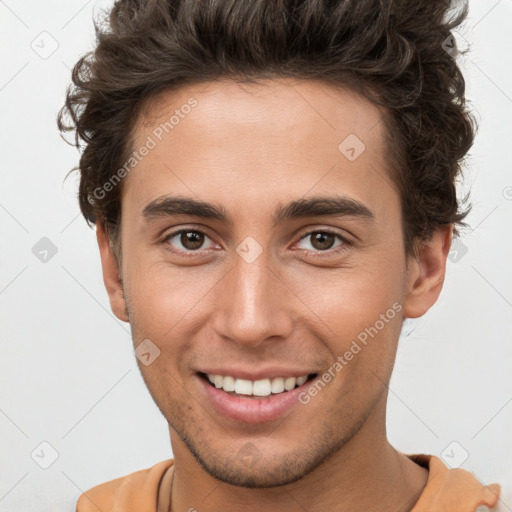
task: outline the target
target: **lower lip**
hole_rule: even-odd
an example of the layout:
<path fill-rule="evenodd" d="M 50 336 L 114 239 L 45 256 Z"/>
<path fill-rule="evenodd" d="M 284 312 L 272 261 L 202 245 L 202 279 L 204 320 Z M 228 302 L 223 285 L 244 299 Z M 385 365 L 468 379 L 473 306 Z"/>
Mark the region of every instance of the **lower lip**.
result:
<path fill-rule="evenodd" d="M 297 387 L 292 390 L 277 394 L 271 395 L 265 398 L 244 398 L 231 395 L 220 389 L 213 387 L 203 378 L 198 375 L 197 377 L 207 397 L 213 406 L 219 413 L 228 418 L 239 422 L 250 423 L 259 423 L 271 421 L 281 417 L 288 412 L 295 406 L 300 403 L 298 399 L 299 395 L 309 386 L 310 381 L 308 381 L 301 386 Z"/>

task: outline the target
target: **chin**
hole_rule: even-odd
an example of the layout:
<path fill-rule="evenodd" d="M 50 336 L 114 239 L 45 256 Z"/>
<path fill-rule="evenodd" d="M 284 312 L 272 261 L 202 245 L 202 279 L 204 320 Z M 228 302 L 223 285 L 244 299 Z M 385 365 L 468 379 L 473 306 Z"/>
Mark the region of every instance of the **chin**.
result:
<path fill-rule="evenodd" d="M 243 463 L 233 464 L 233 462 L 221 465 L 216 463 L 210 464 L 203 460 L 197 459 L 203 468 L 215 479 L 234 486 L 246 488 L 269 488 L 282 486 L 290 484 L 299 480 L 312 471 L 314 468 L 301 464 L 286 462 L 280 462 L 276 465 L 275 461 L 262 458 L 252 465 L 247 465 Z"/>
<path fill-rule="evenodd" d="M 245 443 L 233 454 L 225 444 L 217 447 L 211 444 L 205 444 L 197 445 L 182 437 L 195 459 L 206 472 L 215 479 L 234 486 L 246 488 L 269 488 L 287 485 L 302 479 L 313 471 L 331 456 L 344 444 L 343 439 L 338 442 L 324 442 L 318 445 L 312 445 L 308 448 L 302 447 L 279 453 L 260 450 L 256 447 L 257 441 Z"/>

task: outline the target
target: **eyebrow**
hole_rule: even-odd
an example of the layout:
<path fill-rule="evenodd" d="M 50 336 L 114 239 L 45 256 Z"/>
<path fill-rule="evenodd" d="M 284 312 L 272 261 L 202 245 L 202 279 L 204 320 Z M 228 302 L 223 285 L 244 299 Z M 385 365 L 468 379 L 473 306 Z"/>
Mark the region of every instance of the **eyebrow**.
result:
<path fill-rule="evenodd" d="M 274 213 L 273 218 L 274 226 L 288 219 L 322 216 L 351 216 L 371 219 L 375 218 L 374 212 L 364 204 L 354 199 L 344 196 L 334 196 L 332 197 L 316 197 L 295 200 L 286 205 L 278 207 Z M 162 196 L 149 203 L 143 210 L 142 215 L 148 221 L 153 219 L 175 215 L 189 215 L 212 220 L 217 220 L 228 225 L 234 224 L 231 218 L 223 206 L 189 198 L 166 196 Z"/>

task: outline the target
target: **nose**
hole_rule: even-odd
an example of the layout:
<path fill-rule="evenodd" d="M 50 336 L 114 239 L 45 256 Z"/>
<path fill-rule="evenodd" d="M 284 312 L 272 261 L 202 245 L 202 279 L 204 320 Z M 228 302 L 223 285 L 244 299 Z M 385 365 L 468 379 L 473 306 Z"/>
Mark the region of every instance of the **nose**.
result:
<path fill-rule="evenodd" d="M 214 314 L 213 324 L 215 332 L 221 337 L 247 347 L 258 348 L 267 341 L 275 342 L 277 338 L 283 339 L 289 336 L 293 328 L 293 315 L 291 309 L 293 305 L 289 292 L 275 270 L 269 266 L 269 261 L 264 251 L 256 260 L 249 263 L 237 255 L 232 268 L 225 276 L 222 281 L 223 285 L 217 288 L 215 302 L 218 306 Z"/>

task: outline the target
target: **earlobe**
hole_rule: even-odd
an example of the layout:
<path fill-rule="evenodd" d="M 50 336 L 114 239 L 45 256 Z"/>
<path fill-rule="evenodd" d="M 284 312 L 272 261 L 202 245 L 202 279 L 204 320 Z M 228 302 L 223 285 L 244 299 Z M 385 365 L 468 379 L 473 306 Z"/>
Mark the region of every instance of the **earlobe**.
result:
<path fill-rule="evenodd" d="M 404 318 L 418 318 L 425 314 L 436 302 L 441 292 L 445 277 L 446 263 L 452 240 L 453 232 L 453 224 L 448 224 L 437 228 L 430 239 L 421 243 L 417 258 L 410 257 L 408 271 L 407 288 L 405 294 L 403 312 Z"/>
<path fill-rule="evenodd" d="M 96 229 L 97 239 L 100 253 L 104 283 L 108 294 L 111 308 L 116 317 L 125 322 L 129 321 L 124 294 L 123 285 L 120 274 L 117 261 L 106 230 L 103 223 L 98 222 Z"/>

